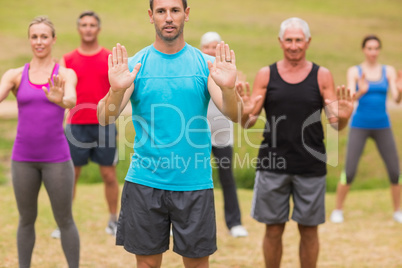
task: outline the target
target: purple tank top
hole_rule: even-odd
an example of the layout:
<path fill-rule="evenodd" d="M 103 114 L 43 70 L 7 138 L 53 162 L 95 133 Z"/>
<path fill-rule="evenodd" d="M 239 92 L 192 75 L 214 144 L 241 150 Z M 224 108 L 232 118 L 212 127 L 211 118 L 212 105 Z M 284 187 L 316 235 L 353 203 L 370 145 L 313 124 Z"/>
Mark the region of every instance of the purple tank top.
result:
<path fill-rule="evenodd" d="M 52 163 L 63 162 L 71 159 L 69 148 L 64 132 L 63 124 L 64 118 L 64 109 L 48 100 L 42 89 L 42 86 L 49 88 L 49 84 L 40 85 L 32 84 L 29 80 L 29 63 L 27 63 L 24 68 L 21 79 L 20 85 L 16 95 L 18 106 L 18 118 L 17 133 L 13 149 L 12 160 L 16 161 L 31 162 L 48 162 Z M 52 74 L 58 74 L 59 66 L 60 65 L 56 64 Z"/>

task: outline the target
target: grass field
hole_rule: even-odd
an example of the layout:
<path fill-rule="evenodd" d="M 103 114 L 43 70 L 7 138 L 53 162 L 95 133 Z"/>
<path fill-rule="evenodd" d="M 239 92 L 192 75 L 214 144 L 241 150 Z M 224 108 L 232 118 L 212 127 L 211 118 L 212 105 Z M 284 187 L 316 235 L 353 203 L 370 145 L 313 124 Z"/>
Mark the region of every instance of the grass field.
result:
<path fill-rule="evenodd" d="M 355 268 L 367 267 L 374 268 L 393 268 L 402 267 L 402 246 L 401 225 L 392 221 L 390 196 L 388 190 L 352 191 L 345 206 L 345 224 L 337 225 L 329 222 L 319 227 L 321 246 L 318 267 L 338 268 L 342 267 Z M 106 208 L 101 184 L 86 185 L 81 183 L 78 188 L 78 193 L 74 206 L 74 217 L 80 233 L 81 245 L 81 267 L 94 268 L 123 268 L 135 267 L 134 257 L 122 248 L 114 245 L 114 239 L 105 233 L 104 229 L 107 221 Z M 264 231 L 264 225 L 257 222 L 249 216 L 251 204 L 252 191 L 241 189 L 239 195 L 243 217 L 243 224 L 248 228 L 249 237 L 236 239 L 229 236 L 224 225 L 222 195 L 220 190 L 215 190 L 217 217 L 218 243 L 218 251 L 211 256 L 211 268 L 252 268 L 263 267 L 263 260 L 261 248 Z M 62 268 L 66 267 L 64 256 L 62 252 L 59 240 L 51 239 L 50 234 L 55 226 L 47 194 L 43 187 L 39 199 L 39 213 L 36 225 L 36 243 L 33 255 L 32 268 Z M 15 240 L 18 216 L 12 188 L 8 185 L 0 187 L 0 260 L 0 267 L 17 268 L 17 252 Z M 283 268 L 289 268 L 298 267 L 298 244 L 299 238 L 295 222 L 291 221 L 287 224 L 284 238 Z M 170 268 L 182 267 L 181 258 L 170 250 L 164 256 L 163 267 Z M 327 215 L 334 205 L 334 194 L 327 194 Z"/>

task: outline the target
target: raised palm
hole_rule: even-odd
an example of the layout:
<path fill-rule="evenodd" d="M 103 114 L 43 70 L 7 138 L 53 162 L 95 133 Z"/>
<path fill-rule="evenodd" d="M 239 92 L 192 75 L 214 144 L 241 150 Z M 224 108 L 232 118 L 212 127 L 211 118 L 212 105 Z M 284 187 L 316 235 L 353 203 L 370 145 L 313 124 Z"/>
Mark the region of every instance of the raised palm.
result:
<path fill-rule="evenodd" d="M 258 115 L 259 111 L 259 105 L 256 104 L 259 104 L 261 100 L 262 102 L 262 97 L 261 95 L 253 96 L 250 92 L 250 86 L 248 82 L 237 82 L 236 85 L 236 89 L 243 101 L 243 114 L 249 115 L 250 119 L 251 118 Z"/>
<path fill-rule="evenodd" d="M 361 95 L 365 94 L 366 93 L 367 93 L 369 86 L 369 85 L 364 73 L 361 76 L 357 81 L 358 89 Z"/>
<path fill-rule="evenodd" d="M 325 100 L 327 113 L 329 118 L 334 117 L 336 117 L 340 119 L 349 119 L 353 111 L 353 103 L 354 96 L 352 96 L 351 97 L 350 90 L 345 88 L 345 86 L 340 87 L 338 86 L 336 90 L 337 97 L 337 101 Z"/>
<path fill-rule="evenodd" d="M 235 55 L 234 51 L 230 49 L 228 44 L 226 44 L 222 41 L 221 43 L 217 45 L 216 52 L 215 63 L 208 62 L 210 73 L 212 78 L 219 87 L 224 88 L 228 88 L 233 89 L 235 86 L 237 74 L 236 67 Z"/>
<path fill-rule="evenodd" d="M 115 48 L 114 46 L 111 54 L 109 55 L 108 60 L 108 72 L 109 82 L 112 90 L 116 92 L 123 92 L 132 85 L 138 72 L 140 68 L 140 64 L 137 64 L 132 72 L 129 71 L 128 65 L 128 61 L 127 52 L 126 48 L 118 43 Z"/>
<path fill-rule="evenodd" d="M 45 94 L 49 101 L 57 104 L 62 103 L 64 95 L 64 93 L 65 81 L 58 75 L 53 75 L 53 80 L 52 77 L 48 78 L 49 90 L 47 87 L 43 86 L 42 88 L 45 93 Z"/>

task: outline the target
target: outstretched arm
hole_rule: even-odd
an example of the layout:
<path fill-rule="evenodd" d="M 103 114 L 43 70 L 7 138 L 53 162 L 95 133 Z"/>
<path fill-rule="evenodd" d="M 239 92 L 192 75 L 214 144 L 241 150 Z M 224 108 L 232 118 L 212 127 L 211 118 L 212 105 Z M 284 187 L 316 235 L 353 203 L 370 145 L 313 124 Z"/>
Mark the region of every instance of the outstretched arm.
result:
<path fill-rule="evenodd" d="M 328 119 L 331 125 L 334 129 L 341 130 L 346 127 L 349 119 L 353 111 L 354 96 L 351 94 L 349 89 L 345 89 L 345 86 L 339 87 L 335 90 L 334 83 L 332 75 L 329 70 L 323 67 L 320 67 L 318 73 L 318 82 L 320 89 L 321 94 L 325 104 L 325 111 Z"/>
<path fill-rule="evenodd" d="M 222 41 L 221 43 L 217 45 L 215 62 L 212 64 L 209 60 L 208 65 L 210 71 L 210 75 L 208 79 L 208 89 L 211 96 L 212 100 L 221 112 L 228 117 L 234 122 L 238 122 L 240 120 L 243 108 L 243 104 L 241 99 L 237 92 L 235 87 L 237 74 L 236 67 L 235 55 L 234 51 L 229 49 L 229 46 Z"/>
<path fill-rule="evenodd" d="M 133 83 L 141 65 L 140 62 L 135 66 L 133 72 L 130 72 L 128 66 L 128 60 L 126 48 L 118 43 L 113 49 L 111 54 L 108 59 L 108 70 L 110 89 L 106 96 L 98 103 L 97 113 L 99 122 L 102 125 L 106 125 L 115 122 L 127 103 L 134 89 L 134 85 Z"/>

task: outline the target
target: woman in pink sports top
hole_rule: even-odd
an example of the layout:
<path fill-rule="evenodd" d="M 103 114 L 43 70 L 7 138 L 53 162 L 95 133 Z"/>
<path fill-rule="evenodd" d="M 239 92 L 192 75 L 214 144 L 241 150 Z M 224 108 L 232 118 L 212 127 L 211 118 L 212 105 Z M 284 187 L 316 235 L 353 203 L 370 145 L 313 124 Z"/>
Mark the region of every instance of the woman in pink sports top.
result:
<path fill-rule="evenodd" d="M 37 17 L 30 24 L 28 28 L 28 35 L 33 55 L 31 61 L 22 67 L 8 70 L 2 77 L 0 83 L 0 103 L 12 92 L 16 97 L 18 105 L 18 118 L 17 135 L 14 143 L 11 168 L 13 186 L 20 217 L 17 234 L 17 243 L 19 267 L 30 267 L 32 253 L 35 242 L 35 231 L 34 226 L 37 215 L 37 199 L 42 182 L 47 190 L 53 211 L 54 217 L 60 229 L 62 247 L 70 268 L 79 266 L 79 251 L 80 245 L 78 232 L 72 214 L 72 195 L 74 176 L 74 171 L 68 145 L 63 128 L 64 110 L 75 106 L 76 99 L 75 86 L 77 82 L 77 78 L 73 70 L 60 66 L 53 61 L 52 48 L 56 41 L 55 30 L 52 22 L 45 17 Z"/>

